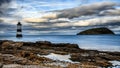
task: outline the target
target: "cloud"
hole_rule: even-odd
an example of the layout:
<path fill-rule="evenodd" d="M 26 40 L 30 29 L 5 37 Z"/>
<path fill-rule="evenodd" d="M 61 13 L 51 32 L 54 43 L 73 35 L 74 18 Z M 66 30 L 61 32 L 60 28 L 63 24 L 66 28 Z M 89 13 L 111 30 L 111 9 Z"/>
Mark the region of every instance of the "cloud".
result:
<path fill-rule="evenodd" d="M 120 22 L 120 17 L 118 16 L 120 9 L 115 9 L 114 5 L 115 7 L 117 4 L 113 2 L 99 2 L 101 3 L 96 3 L 84 5 L 77 7 L 69 9 L 60 10 L 51 12 L 50 13 L 42 14 L 44 15 L 40 18 L 41 17 L 37 18 L 28 18 L 24 19 L 24 21 L 29 22 L 48 22 L 52 24 L 48 25 L 48 23 L 43 25 L 40 24 L 34 27 L 40 28 L 45 27 L 45 28 L 50 27 L 48 28 L 53 27 L 62 27 L 77 26 L 87 26 L 96 25 L 100 25 L 109 23 Z M 101 14 L 105 15 L 101 17 L 102 16 L 97 16 Z M 115 15 L 113 16 L 106 16 L 107 14 L 110 15 Z"/>
<path fill-rule="evenodd" d="M 101 11 L 111 9 L 115 9 L 113 7 L 117 5 L 116 3 L 112 2 L 102 2 L 100 3 L 96 3 L 85 5 L 84 5 L 77 7 L 69 9 L 66 9 L 58 11 L 59 12 L 60 12 L 62 13 L 58 15 L 58 18 L 63 18 L 61 17 L 66 18 L 72 18 L 81 16 L 88 15 L 99 14 Z"/>
<path fill-rule="evenodd" d="M 109 9 L 111 10 L 106 10 L 101 12 L 100 15 L 120 15 L 120 9 Z"/>
<path fill-rule="evenodd" d="M 120 16 L 104 16 L 102 17 L 98 17 L 86 20 L 82 20 L 74 23 L 73 25 L 76 26 L 86 26 L 99 25 L 112 24 L 116 23 L 114 24 L 119 23 L 120 23 Z"/>
<path fill-rule="evenodd" d="M 58 26 L 65 26 L 63 27 L 68 26 L 88 26 L 99 25 L 112 24 L 120 24 L 120 16 L 106 16 L 102 17 L 98 17 L 90 19 L 85 20 L 81 20 L 69 23 L 62 23 Z M 56 25 L 58 25 L 57 23 Z"/>
<path fill-rule="evenodd" d="M 38 24 L 34 25 L 35 28 L 58 28 L 62 27 L 60 28 L 67 27 L 65 28 L 70 27 L 76 27 L 89 26 L 103 25 L 110 25 L 117 24 L 118 25 L 119 24 L 120 26 L 120 16 L 105 16 L 101 17 L 97 17 L 89 19 L 83 20 L 79 20 L 75 21 L 77 20 L 73 21 L 75 20 L 71 20 L 68 22 L 64 22 L 60 23 L 58 22 L 49 24 L 51 25 L 45 24 L 42 25 Z"/>
<path fill-rule="evenodd" d="M 49 19 L 41 18 L 24 18 L 23 21 L 27 22 L 32 22 L 30 23 L 34 22 L 32 23 L 37 22 L 39 22 L 37 23 L 42 22 L 47 22 L 48 20 Z"/>
<path fill-rule="evenodd" d="M 28 22 L 35 22 L 33 23 L 38 22 L 55 22 L 53 23 L 58 22 L 66 22 L 70 20 L 66 18 L 57 18 L 57 15 L 60 14 L 55 12 L 51 12 L 49 13 L 43 13 L 43 16 L 36 18 L 35 17 L 29 18 L 23 18 L 23 21 Z"/>
<path fill-rule="evenodd" d="M 0 16 L 5 15 L 3 14 L 7 14 L 4 12 L 6 12 L 10 4 L 10 2 L 13 0 L 0 0 Z"/>
<path fill-rule="evenodd" d="M 55 19 L 49 20 L 49 22 L 58 23 L 70 22 L 71 21 L 67 18 L 59 18 Z"/>
<path fill-rule="evenodd" d="M 50 11 L 46 12 L 39 12 L 37 11 L 41 9 L 39 8 L 38 9 L 38 5 L 35 5 L 35 3 L 40 4 L 39 7 L 43 8 L 43 7 L 40 6 L 46 5 L 50 5 L 48 4 L 50 3 L 42 1 L 38 2 L 38 0 L 35 1 L 29 2 L 30 1 L 25 2 L 27 1 L 23 2 L 22 6 L 23 5 L 24 7 L 22 9 L 14 14 L 12 14 L 16 17 L 20 17 L 20 19 L 23 18 L 23 21 L 28 22 L 48 22 L 48 19 L 51 23 L 52 22 L 56 20 L 56 22 L 59 22 L 59 18 L 73 18 L 81 16 L 96 14 L 98 14 L 102 11 L 104 10 L 113 9 L 113 8 L 116 4 L 117 3 L 109 2 L 96 3 L 84 5 L 77 7 L 69 9 L 54 11 L 48 12 Z M 13 4 L 17 6 L 14 2 Z M 62 3 L 57 2 L 60 4 Z M 52 3 L 54 3 L 53 1 Z M 56 5 L 55 3 L 54 5 Z M 65 20 L 64 22 L 66 22 Z M 29 10 L 31 11 L 28 11 Z"/>
<path fill-rule="evenodd" d="M 8 3 L 12 0 L 0 0 L 0 5 L 2 5 L 4 3 Z"/>
<path fill-rule="evenodd" d="M 45 0 L 17 0 L 17 4 L 20 4 L 18 5 L 23 6 L 22 9 L 17 12 L 16 11 L 16 16 L 20 16 L 24 18 L 27 17 L 38 17 L 42 16 L 42 15 L 43 14 L 38 12 L 52 11 L 57 10 L 64 9 L 77 6 L 80 2 L 81 4 L 81 1 L 77 0 L 66 0 L 68 1 L 64 0 L 65 1 L 61 0 L 56 0 L 58 1 L 54 0 L 49 0 L 51 1 Z M 47 14 L 47 16 L 43 16 L 45 17 L 51 18 L 48 16 Z M 52 14 L 48 14 L 50 15 Z M 75 3 L 77 4 L 74 4 Z M 55 17 L 55 14 L 54 15 Z"/>
<path fill-rule="evenodd" d="M 4 31 L 0 31 L 0 34 L 6 33 Z"/>
<path fill-rule="evenodd" d="M 58 14 L 60 13 L 49 13 L 43 16 L 42 17 L 42 18 L 51 19 L 56 19 Z"/>
<path fill-rule="evenodd" d="M 0 23 L 3 22 L 2 18 L 1 20 L 0 18 Z"/>

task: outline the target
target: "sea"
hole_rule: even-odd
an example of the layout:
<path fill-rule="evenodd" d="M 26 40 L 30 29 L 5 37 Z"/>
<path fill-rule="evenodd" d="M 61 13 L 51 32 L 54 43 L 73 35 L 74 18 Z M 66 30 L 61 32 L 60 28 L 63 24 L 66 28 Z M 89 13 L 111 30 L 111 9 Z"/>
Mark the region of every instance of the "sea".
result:
<path fill-rule="evenodd" d="M 23 37 L 21 38 L 16 38 L 16 36 L 14 35 L 9 35 L 3 36 L 5 35 L 0 35 L 0 40 L 7 40 L 20 41 L 29 42 L 44 41 L 49 41 L 53 43 L 65 43 L 78 44 L 80 48 L 85 49 L 95 50 L 104 51 L 120 52 L 120 35 L 23 35 Z"/>

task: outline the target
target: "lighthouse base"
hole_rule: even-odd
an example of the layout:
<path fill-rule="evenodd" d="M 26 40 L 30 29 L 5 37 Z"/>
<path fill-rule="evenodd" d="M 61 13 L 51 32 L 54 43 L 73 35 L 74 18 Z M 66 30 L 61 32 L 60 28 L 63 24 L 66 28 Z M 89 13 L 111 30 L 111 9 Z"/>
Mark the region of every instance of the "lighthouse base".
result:
<path fill-rule="evenodd" d="M 17 38 L 21 38 L 24 37 L 20 34 L 21 35 L 16 35 Z"/>

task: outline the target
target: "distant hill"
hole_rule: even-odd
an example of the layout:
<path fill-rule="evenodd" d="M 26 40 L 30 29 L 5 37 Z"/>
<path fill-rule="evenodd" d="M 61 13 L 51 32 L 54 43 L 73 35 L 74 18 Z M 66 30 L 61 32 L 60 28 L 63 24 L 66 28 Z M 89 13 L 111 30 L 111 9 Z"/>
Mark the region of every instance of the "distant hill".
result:
<path fill-rule="evenodd" d="M 99 28 L 94 28 L 83 31 L 77 34 L 78 35 L 93 35 L 106 34 L 113 34 L 114 36 L 114 32 L 107 28 L 103 27 Z"/>

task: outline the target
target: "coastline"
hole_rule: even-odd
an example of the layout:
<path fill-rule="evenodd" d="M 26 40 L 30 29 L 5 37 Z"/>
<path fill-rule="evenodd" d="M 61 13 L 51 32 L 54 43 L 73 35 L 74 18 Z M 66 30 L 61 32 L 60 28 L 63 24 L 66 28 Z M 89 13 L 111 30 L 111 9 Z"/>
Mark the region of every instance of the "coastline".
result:
<path fill-rule="evenodd" d="M 7 40 L 20 41 L 29 42 L 44 41 L 49 41 L 53 43 L 69 43 L 78 44 L 80 48 L 85 49 L 97 50 L 102 51 L 112 51 L 110 52 L 119 51 L 120 53 L 120 44 L 119 46 L 120 39 L 119 41 L 120 36 L 116 35 L 79 35 L 81 36 L 73 35 L 61 35 L 63 36 L 59 35 L 54 35 L 56 36 L 49 35 L 45 36 L 47 35 L 36 35 L 38 36 L 34 35 L 29 35 L 31 36 L 24 36 L 24 37 L 19 39 L 14 36 L 12 37 L 10 36 L 6 37 L 4 36 L 0 37 L 1 40 Z"/>
<path fill-rule="evenodd" d="M 68 68 L 72 68 L 83 67 L 87 66 L 91 68 L 104 67 L 110 67 L 115 66 L 109 61 L 120 61 L 120 52 L 111 52 L 105 51 L 91 50 L 81 49 L 77 44 L 63 43 L 52 43 L 48 41 L 44 41 L 28 42 L 16 42 L 9 40 L 1 40 L 0 43 L 0 60 L 2 65 L 3 63 L 3 68 L 4 68 L 5 65 L 12 64 L 16 64 L 20 66 L 23 65 L 38 65 L 45 67 L 49 67 L 54 68 L 52 67 L 59 68 L 63 68 L 65 65 Z M 69 61 L 59 60 L 59 58 L 56 59 L 55 56 L 59 57 L 60 56 L 64 56 L 62 57 L 69 56 L 67 59 L 71 60 Z M 51 57 L 52 55 L 52 59 Z M 57 64 L 59 65 L 56 65 Z"/>

